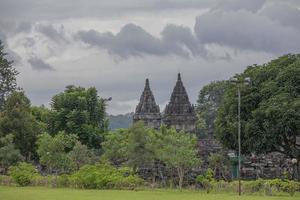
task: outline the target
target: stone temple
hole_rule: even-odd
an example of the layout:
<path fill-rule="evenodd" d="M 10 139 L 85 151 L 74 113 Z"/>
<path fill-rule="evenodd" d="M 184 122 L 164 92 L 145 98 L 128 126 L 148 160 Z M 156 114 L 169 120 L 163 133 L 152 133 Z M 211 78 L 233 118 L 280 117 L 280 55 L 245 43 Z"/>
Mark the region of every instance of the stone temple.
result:
<path fill-rule="evenodd" d="M 149 127 L 157 129 L 163 124 L 169 127 L 175 127 L 177 131 L 185 130 L 183 131 L 194 133 L 196 130 L 196 120 L 197 120 L 195 112 L 194 107 L 190 102 L 186 91 L 182 81 L 180 73 L 179 74 L 175 86 L 171 95 L 170 100 L 165 109 L 163 113 L 161 113 L 158 105 L 156 104 L 154 96 L 150 88 L 149 81 L 147 78 L 144 90 L 141 96 L 139 104 L 137 105 L 135 113 L 133 117 L 133 121 L 136 122 L 140 120 L 144 121 L 145 125 Z"/>

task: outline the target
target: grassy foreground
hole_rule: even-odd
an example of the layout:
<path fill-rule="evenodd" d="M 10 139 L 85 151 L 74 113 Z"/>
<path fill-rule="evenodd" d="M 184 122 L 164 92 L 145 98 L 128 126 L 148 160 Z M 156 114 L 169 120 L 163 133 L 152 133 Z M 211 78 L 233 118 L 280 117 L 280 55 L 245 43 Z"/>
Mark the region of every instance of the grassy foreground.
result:
<path fill-rule="evenodd" d="M 55 189 L 39 187 L 8 187 L 0 186 L 0 199 L 3 200 L 203 200 L 230 200 L 234 199 L 247 200 L 266 200 L 270 199 L 275 200 L 291 200 L 300 199 L 300 195 L 298 192 L 294 197 L 284 196 L 271 196 L 245 195 L 239 197 L 235 194 L 230 193 L 228 194 L 208 194 L 200 192 L 186 191 L 181 192 L 174 190 L 152 190 L 138 191 L 116 190 L 89 190 L 67 189 Z"/>

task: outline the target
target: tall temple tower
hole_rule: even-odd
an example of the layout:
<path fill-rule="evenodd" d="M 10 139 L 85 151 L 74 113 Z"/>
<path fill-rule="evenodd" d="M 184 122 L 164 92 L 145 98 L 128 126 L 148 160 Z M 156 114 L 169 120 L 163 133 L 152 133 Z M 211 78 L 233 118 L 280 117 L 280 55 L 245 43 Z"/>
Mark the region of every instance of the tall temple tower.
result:
<path fill-rule="evenodd" d="M 152 92 L 150 88 L 149 81 L 150 80 L 146 79 L 145 87 L 143 92 L 140 98 L 140 101 L 136 108 L 135 113 L 133 117 L 133 122 L 136 122 L 141 120 L 144 121 L 145 125 L 152 128 L 159 129 L 161 124 L 161 118 L 159 106 L 156 104 L 155 99 Z"/>
<path fill-rule="evenodd" d="M 182 82 L 180 73 L 179 72 L 176 84 L 171 95 L 170 101 L 167 105 L 164 112 L 163 119 L 163 123 L 169 127 L 174 126 L 178 131 L 183 130 L 187 132 L 195 132 L 196 128 L 196 120 L 197 120 L 195 112 L 194 107 L 190 102 L 186 91 L 184 86 Z"/>

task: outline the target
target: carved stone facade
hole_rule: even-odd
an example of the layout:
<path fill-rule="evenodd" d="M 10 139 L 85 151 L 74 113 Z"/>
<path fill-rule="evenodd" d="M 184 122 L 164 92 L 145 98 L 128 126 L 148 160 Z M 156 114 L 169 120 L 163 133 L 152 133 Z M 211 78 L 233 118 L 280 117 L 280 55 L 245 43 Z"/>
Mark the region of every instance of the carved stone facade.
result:
<path fill-rule="evenodd" d="M 170 101 L 167 105 L 164 112 L 163 119 L 163 123 L 169 127 L 175 127 L 177 131 L 184 130 L 188 132 L 195 132 L 196 128 L 196 120 L 197 120 L 195 112 L 194 107 L 190 102 L 186 91 L 184 86 L 183 85 L 180 74 L 178 74 L 178 76 L 176 84 L 171 95 Z"/>
<path fill-rule="evenodd" d="M 139 104 L 137 105 L 133 120 L 135 122 L 141 120 L 149 127 L 158 129 L 162 123 L 169 127 L 175 127 L 177 131 L 183 130 L 187 132 L 195 132 L 196 128 L 196 120 L 197 120 L 195 112 L 194 107 L 190 102 L 186 91 L 181 79 L 181 75 L 179 73 L 176 84 L 171 95 L 170 101 L 167 105 L 165 109 L 163 114 L 160 114 L 159 107 L 155 102 L 155 99 L 150 88 L 148 79 L 146 79 L 146 83 L 145 88 L 141 96 Z"/>

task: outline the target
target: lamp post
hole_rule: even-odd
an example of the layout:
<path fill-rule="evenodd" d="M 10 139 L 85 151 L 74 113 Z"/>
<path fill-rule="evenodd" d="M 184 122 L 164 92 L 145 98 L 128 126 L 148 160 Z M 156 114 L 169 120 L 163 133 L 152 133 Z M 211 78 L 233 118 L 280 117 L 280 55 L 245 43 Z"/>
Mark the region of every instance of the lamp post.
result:
<path fill-rule="evenodd" d="M 240 80 L 236 78 L 231 79 L 231 82 L 236 84 L 237 86 L 238 104 L 238 189 L 239 197 L 241 194 L 241 174 L 240 176 L 241 168 L 241 119 L 240 115 L 241 99 L 241 95 L 240 88 L 241 84 L 249 84 L 250 82 L 250 78 L 247 77 L 246 79 Z"/>

